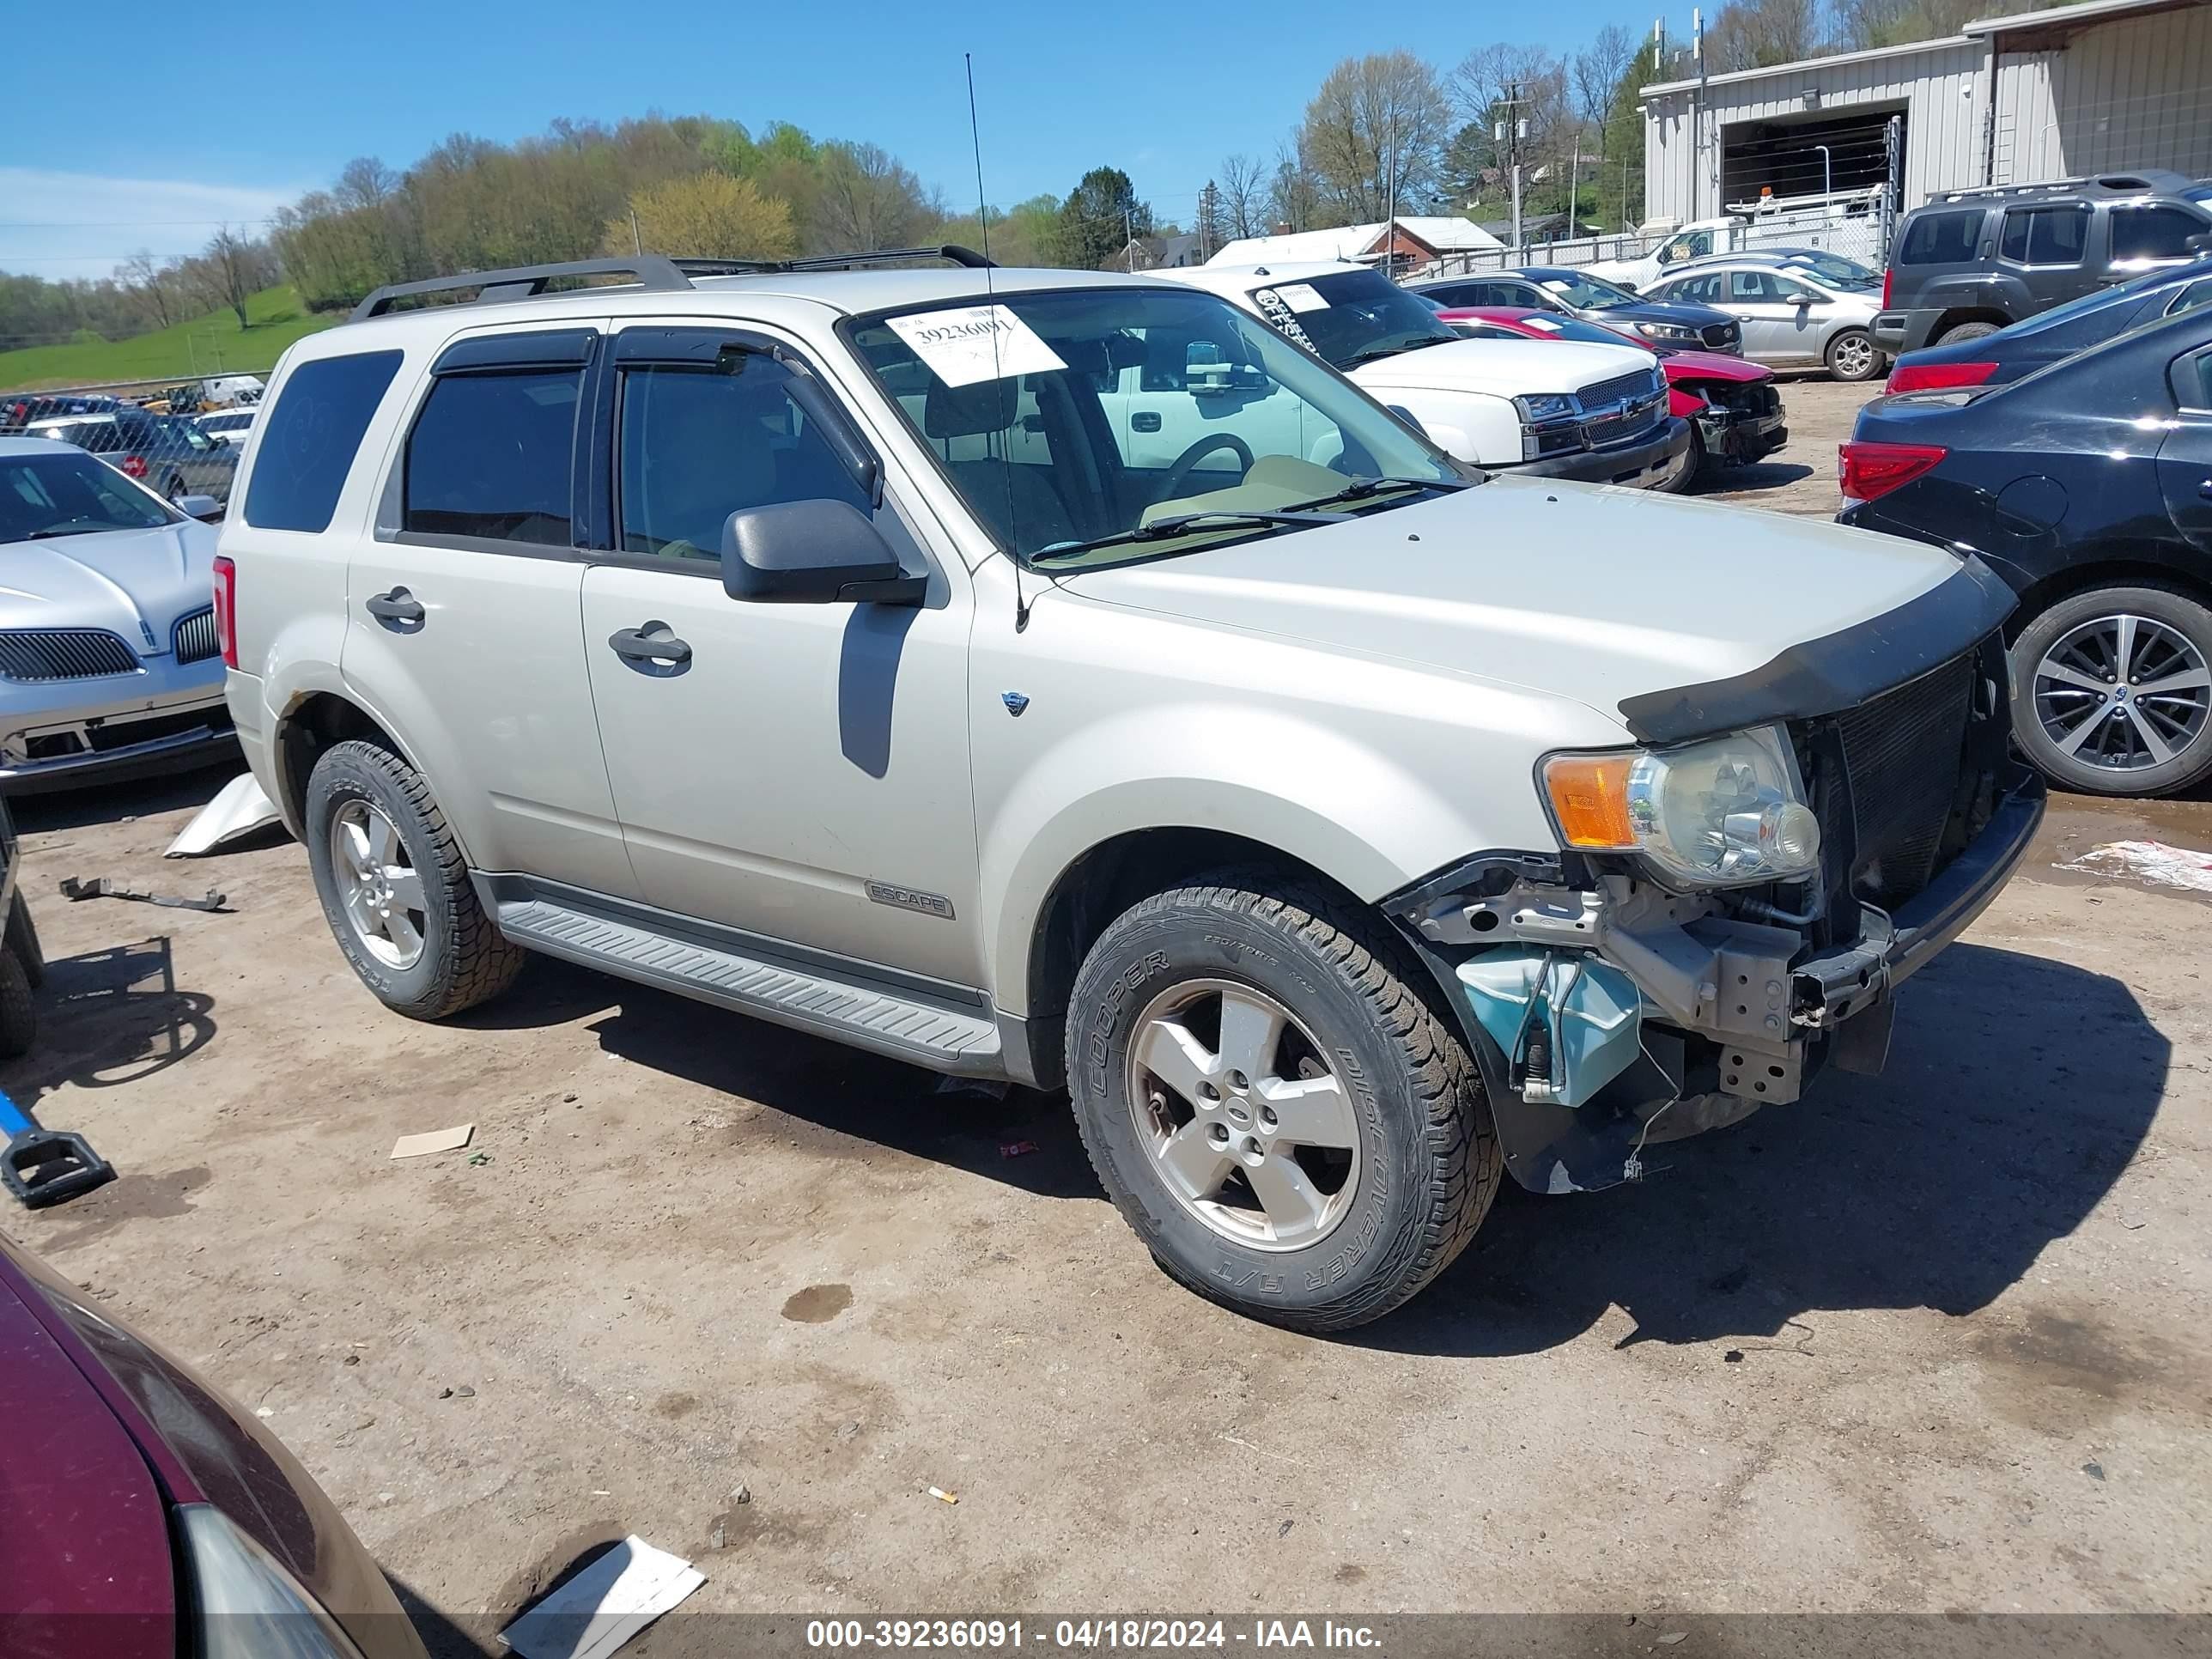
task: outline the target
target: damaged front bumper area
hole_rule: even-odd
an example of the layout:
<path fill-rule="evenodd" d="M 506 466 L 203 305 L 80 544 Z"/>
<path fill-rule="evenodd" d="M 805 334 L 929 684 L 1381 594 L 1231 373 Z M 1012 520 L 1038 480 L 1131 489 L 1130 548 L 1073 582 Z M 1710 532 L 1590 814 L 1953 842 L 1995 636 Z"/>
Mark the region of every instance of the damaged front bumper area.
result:
<path fill-rule="evenodd" d="M 1990 637 L 1907 682 L 1824 714 L 1787 716 L 1788 731 L 1823 831 L 1818 877 L 1762 887 L 1681 891 L 1628 859 L 1563 852 L 1486 854 L 1400 892 L 1383 906 L 1443 986 L 1480 1066 L 1508 1167 L 1524 1186 L 1546 1192 L 1595 1189 L 1637 1177 L 1645 1147 L 1735 1123 L 1763 1106 L 1793 1103 L 1824 1067 L 1873 1074 L 1884 1066 L 1897 989 L 1986 908 L 2025 857 L 2045 811 L 2042 781 L 2008 756 L 2002 651 Z"/>

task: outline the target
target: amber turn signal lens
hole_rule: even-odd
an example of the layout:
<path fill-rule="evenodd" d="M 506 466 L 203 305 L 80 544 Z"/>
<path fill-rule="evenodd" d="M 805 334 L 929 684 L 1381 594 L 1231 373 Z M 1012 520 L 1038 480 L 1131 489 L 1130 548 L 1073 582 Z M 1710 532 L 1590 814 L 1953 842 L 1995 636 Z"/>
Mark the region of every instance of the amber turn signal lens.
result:
<path fill-rule="evenodd" d="M 1567 846 L 1587 848 L 1627 848 L 1637 845 L 1626 805 L 1628 785 L 1634 757 L 1631 754 L 1553 756 L 1544 763 L 1544 778 L 1557 824 Z"/>

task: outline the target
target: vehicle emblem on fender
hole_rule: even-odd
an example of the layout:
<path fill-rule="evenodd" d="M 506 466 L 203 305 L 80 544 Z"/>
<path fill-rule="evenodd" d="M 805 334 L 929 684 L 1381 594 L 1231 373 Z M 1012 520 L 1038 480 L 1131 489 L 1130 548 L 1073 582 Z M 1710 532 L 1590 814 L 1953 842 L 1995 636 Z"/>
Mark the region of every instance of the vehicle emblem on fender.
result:
<path fill-rule="evenodd" d="M 1001 692 L 1001 700 L 1010 714 L 1017 717 L 1023 714 L 1029 705 L 1030 700 L 1026 694 L 1014 690 Z"/>

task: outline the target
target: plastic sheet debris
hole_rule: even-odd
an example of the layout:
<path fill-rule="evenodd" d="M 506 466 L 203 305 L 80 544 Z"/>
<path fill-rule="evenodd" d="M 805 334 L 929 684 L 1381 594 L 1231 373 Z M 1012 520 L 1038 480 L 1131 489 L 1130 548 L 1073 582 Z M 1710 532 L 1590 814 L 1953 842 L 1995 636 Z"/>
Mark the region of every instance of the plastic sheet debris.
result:
<path fill-rule="evenodd" d="M 652 1621 L 677 1606 L 705 1582 L 705 1577 L 687 1561 L 630 1534 L 526 1611 L 500 1632 L 502 1644 L 525 1659 L 606 1659 Z"/>
<path fill-rule="evenodd" d="M 250 772 L 231 781 L 195 816 L 164 852 L 165 858 L 202 856 L 218 850 L 225 845 L 280 821 L 280 813 Z"/>
<path fill-rule="evenodd" d="M 211 888 L 198 898 L 158 894 L 149 890 L 132 888 L 117 879 L 106 878 L 85 878 L 73 877 L 63 878 L 58 885 L 62 895 L 73 902 L 101 897 L 144 902 L 166 908 L 190 908 L 214 912 L 223 910 L 227 895 Z"/>
<path fill-rule="evenodd" d="M 2059 863 L 2056 867 L 2073 872 L 2140 881 L 2149 884 L 2212 894 L 2212 854 L 2154 841 L 2126 841 L 2100 844 L 2076 859 Z"/>

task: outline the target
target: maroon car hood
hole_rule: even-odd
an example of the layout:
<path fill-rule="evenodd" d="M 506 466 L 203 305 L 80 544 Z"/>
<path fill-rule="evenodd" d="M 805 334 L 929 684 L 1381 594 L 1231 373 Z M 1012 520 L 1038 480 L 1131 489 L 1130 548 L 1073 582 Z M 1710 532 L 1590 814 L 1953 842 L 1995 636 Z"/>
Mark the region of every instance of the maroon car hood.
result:
<path fill-rule="evenodd" d="M 106 1402 L 3 1275 L 0 1279 L 0 1652 L 21 1659 L 173 1659 L 177 1648 L 174 1576 L 163 1498 L 137 1448 Z"/>

